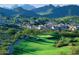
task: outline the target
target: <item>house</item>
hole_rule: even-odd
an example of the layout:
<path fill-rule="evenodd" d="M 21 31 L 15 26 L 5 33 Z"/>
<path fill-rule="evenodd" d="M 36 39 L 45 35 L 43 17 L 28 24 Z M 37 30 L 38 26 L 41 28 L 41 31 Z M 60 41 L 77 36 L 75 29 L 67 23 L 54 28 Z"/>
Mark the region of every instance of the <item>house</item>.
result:
<path fill-rule="evenodd" d="M 53 24 L 50 22 L 49 22 L 45 25 L 47 29 L 53 29 Z"/>
<path fill-rule="evenodd" d="M 60 29 L 63 30 L 67 30 L 69 28 L 68 24 L 62 24 L 61 26 L 60 24 Z"/>
<path fill-rule="evenodd" d="M 57 24 L 59 25 L 54 25 L 52 28 L 55 30 L 67 30 L 69 28 L 67 24 Z"/>
<path fill-rule="evenodd" d="M 77 30 L 79 30 L 79 25 L 76 25 Z"/>
<path fill-rule="evenodd" d="M 38 25 L 37 29 L 41 30 L 40 29 L 42 28 L 40 27 L 44 25 Z"/>
<path fill-rule="evenodd" d="M 56 28 L 53 26 L 50 28 L 53 30 Z"/>
<path fill-rule="evenodd" d="M 34 29 L 40 29 L 38 30 L 42 29 L 46 29 L 46 26 L 44 25 L 39 25 L 34 27 L 36 28 Z"/>
<path fill-rule="evenodd" d="M 23 26 L 30 29 L 32 29 L 32 26 L 31 25 L 25 25 L 27 26 Z"/>
<path fill-rule="evenodd" d="M 77 30 L 77 27 L 72 25 L 69 25 L 69 29 L 70 31 L 74 31 Z"/>

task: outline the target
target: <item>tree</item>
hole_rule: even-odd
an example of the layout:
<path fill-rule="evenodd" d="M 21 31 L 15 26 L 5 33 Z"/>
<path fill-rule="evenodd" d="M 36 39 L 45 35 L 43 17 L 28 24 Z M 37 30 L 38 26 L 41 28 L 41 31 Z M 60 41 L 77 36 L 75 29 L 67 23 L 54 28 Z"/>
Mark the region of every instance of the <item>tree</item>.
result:
<path fill-rule="evenodd" d="M 16 32 L 17 31 L 13 28 L 9 28 L 6 32 L 7 33 L 10 35 L 14 35 Z"/>

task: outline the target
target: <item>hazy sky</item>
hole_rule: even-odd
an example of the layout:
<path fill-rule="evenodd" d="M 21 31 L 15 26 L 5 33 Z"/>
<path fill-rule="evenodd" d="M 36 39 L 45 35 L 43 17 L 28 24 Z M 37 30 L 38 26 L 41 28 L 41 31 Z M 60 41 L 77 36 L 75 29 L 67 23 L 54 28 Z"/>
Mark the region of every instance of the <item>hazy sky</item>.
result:
<path fill-rule="evenodd" d="M 5 7 L 10 8 L 15 5 L 17 4 L 15 4 L 0 4 L 0 7 Z M 47 4 L 29 4 L 36 7 L 46 6 L 45 5 Z M 18 4 L 18 5 L 22 5 L 20 4 Z"/>
<path fill-rule="evenodd" d="M 39 7 L 47 5 L 48 4 L 30 4 L 36 7 Z"/>

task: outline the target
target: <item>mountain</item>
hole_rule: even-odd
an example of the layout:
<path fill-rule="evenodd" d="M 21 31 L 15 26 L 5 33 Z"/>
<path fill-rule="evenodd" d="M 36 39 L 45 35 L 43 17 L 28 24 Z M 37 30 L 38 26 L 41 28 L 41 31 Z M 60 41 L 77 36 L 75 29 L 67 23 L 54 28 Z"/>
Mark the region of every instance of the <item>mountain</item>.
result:
<path fill-rule="evenodd" d="M 19 6 L 16 4 L 0 4 L 0 7 L 8 9 L 13 9 L 14 6 Z"/>
<path fill-rule="evenodd" d="M 30 10 L 35 9 L 35 7 L 31 5 L 27 4 L 26 4 L 19 6 L 26 10 Z"/>
<path fill-rule="evenodd" d="M 16 12 L 16 14 L 26 17 L 38 17 L 39 15 L 32 11 L 23 9 L 22 7 L 19 7 L 15 8 L 12 10 Z"/>
<path fill-rule="evenodd" d="M 20 7 L 26 10 L 30 10 L 35 9 L 35 7 L 31 5 L 27 4 L 21 4 L 19 5 L 14 5 L 13 8 L 17 8 Z"/>
<path fill-rule="evenodd" d="M 3 16 L 10 17 L 16 13 L 15 11 L 8 9 L 0 7 L 0 16 Z"/>
<path fill-rule="evenodd" d="M 51 5 L 48 5 L 41 7 L 30 10 L 27 10 L 22 7 L 23 6 L 20 7 L 16 5 L 15 7 L 17 7 L 12 9 L 4 8 L 0 7 L 0 16 L 12 17 L 13 16 L 20 15 L 26 17 L 43 17 L 54 18 L 58 18 L 68 16 L 79 16 L 79 12 L 78 14 L 79 10 L 79 6 L 77 5 L 71 5 L 61 6 L 63 7 L 59 6 L 54 6 L 50 4 Z"/>
<path fill-rule="evenodd" d="M 37 8 L 32 10 L 32 11 L 38 13 L 36 14 L 44 15 L 51 14 L 53 10 L 54 8 L 55 10 L 55 6 L 54 6 L 50 4 L 51 5 L 45 5 L 47 6 Z"/>
<path fill-rule="evenodd" d="M 39 15 L 32 11 L 26 10 L 21 7 L 19 7 L 12 9 L 8 9 L 0 7 L 0 16 L 2 16 L 9 17 L 9 18 L 14 16 L 19 15 L 26 17 L 38 17 Z"/>
<path fill-rule="evenodd" d="M 61 6 L 56 6 L 56 7 L 52 5 L 47 5 L 49 6 L 46 6 L 38 8 L 31 10 L 33 11 L 40 15 L 42 15 L 42 17 L 57 18 L 59 17 L 72 16 L 79 16 L 79 12 L 78 14 L 79 10 L 79 6 L 75 5 L 68 5 L 60 7 Z"/>
<path fill-rule="evenodd" d="M 35 7 L 29 4 L 0 4 L 0 7 L 8 9 L 13 9 L 14 8 L 21 7 L 26 10 L 31 10 L 35 8 Z"/>
<path fill-rule="evenodd" d="M 60 7 L 54 9 L 51 14 L 47 15 L 43 15 L 46 17 L 55 17 L 55 18 L 68 16 L 79 16 L 79 12 L 78 14 L 79 10 L 79 6 L 75 5 L 70 5 L 66 6 Z"/>

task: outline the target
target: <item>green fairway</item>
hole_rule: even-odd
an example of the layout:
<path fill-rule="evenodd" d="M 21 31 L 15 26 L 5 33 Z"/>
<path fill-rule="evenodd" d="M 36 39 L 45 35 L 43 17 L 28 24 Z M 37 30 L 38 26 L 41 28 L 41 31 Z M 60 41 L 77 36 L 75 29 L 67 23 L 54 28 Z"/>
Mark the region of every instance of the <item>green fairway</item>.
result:
<path fill-rule="evenodd" d="M 44 36 L 40 36 L 41 39 L 45 41 L 38 41 L 39 42 L 25 41 L 25 40 L 22 40 L 19 45 L 15 45 L 15 51 L 14 51 L 14 54 L 27 54 L 28 55 L 28 54 L 33 54 L 34 55 L 35 54 L 35 55 L 51 55 L 52 54 L 52 55 L 57 55 L 57 54 L 70 54 L 68 52 L 71 52 L 70 47 L 69 46 L 66 46 L 66 47 L 61 47 L 61 48 L 58 48 L 54 46 L 55 40 L 49 40 L 49 39 L 45 39 L 44 36 L 47 37 L 47 35 L 46 36 L 44 35 Z M 48 37 L 52 37 L 48 35 Z M 43 37 L 43 38 L 42 38 Z"/>
<path fill-rule="evenodd" d="M 48 38 L 53 36 L 50 35 L 38 35 L 38 37 L 43 38 Z"/>

